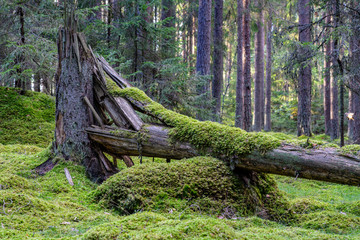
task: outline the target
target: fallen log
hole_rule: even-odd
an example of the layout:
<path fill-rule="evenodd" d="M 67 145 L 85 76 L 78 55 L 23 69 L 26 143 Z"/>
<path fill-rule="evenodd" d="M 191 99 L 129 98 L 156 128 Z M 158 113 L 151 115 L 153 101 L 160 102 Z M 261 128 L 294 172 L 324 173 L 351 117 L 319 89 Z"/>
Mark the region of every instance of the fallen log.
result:
<path fill-rule="evenodd" d="M 283 145 L 264 154 L 254 151 L 250 154 L 242 156 L 233 156 L 232 162 L 235 163 L 235 167 L 260 172 L 317 180 L 359 186 L 360 184 L 360 159 L 354 156 L 343 155 L 333 148 L 317 149 L 306 149 L 299 147 L 283 144 Z M 138 138 L 139 132 L 123 129 L 118 129 L 114 130 L 95 128 L 87 128 L 86 130 L 89 135 L 90 139 L 102 146 L 106 152 L 118 155 L 130 155 L 134 156 L 138 155 L 171 159 L 179 159 L 202 155 L 196 149 L 188 143 L 175 142 L 169 137 L 168 133 L 169 129 L 164 127 L 151 125 L 146 127 L 141 133 L 141 143 Z M 215 156 L 230 163 L 230 160 L 221 155 Z M 208 152 L 211 153 L 211 148 Z"/>

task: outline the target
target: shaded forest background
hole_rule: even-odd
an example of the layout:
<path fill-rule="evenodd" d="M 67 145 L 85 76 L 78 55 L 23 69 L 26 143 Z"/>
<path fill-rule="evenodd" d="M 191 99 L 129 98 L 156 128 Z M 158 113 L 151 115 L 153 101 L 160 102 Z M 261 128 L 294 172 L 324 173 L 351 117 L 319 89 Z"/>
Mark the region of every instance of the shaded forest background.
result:
<path fill-rule="evenodd" d="M 224 1 L 143 0 L 131 1 L 107 0 L 77 0 L 78 30 L 84 33 L 89 43 L 95 51 L 106 58 L 114 67 L 135 86 L 142 89 L 155 100 L 169 108 L 198 119 L 218 121 L 250 130 L 283 131 L 300 135 L 325 134 L 337 140 L 344 131 L 349 137 L 349 142 L 358 142 L 360 135 L 360 106 L 358 80 L 360 35 L 359 30 L 360 7 L 356 1 L 323 0 L 313 1 L 250 0 Z M 0 86 L 17 87 L 27 90 L 41 91 L 51 95 L 55 94 L 54 84 L 57 62 L 57 33 L 64 20 L 63 11 L 67 3 L 60 0 L 26 0 L 18 1 L 0 0 Z"/>

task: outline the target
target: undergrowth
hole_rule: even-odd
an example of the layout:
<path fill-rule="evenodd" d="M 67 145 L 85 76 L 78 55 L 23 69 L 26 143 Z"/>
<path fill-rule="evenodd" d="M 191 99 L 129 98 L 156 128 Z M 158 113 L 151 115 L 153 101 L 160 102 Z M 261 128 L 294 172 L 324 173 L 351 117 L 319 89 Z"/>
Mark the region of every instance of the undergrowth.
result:
<path fill-rule="evenodd" d="M 249 179 L 239 179 L 221 162 L 215 159 L 202 157 L 168 163 L 161 159 L 143 159 L 147 163 L 140 166 L 135 157 L 136 167 L 129 169 L 124 168 L 123 164 L 119 163 L 120 172 L 99 187 L 87 178 L 84 167 L 61 159 L 53 170 L 43 176 L 37 176 L 32 170 L 51 156 L 50 147 L 46 148 L 53 137 L 53 126 L 54 100 L 42 94 L 27 92 L 24 96 L 18 94 L 18 90 L 0 88 L 0 239 L 187 239 L 360 239 L 360 189 L 356 187 L 286 177 L 258 175 L 258 187 L 250 189 L 240 183 Z M 251 140 L 261 140 L 262 136 L 270 136 L 278 142 L 286 142 L 310 148 L 335 147 L 337 143 L 330 143 L 326 136 L 316 136 L 310 139 L 279 133 L 261 133 L 260 138 L 249 135 Z M 237 151 L 244 153 L 249 150 L 243 146 L 265 151 L 272 148 L 272 145 L 257 146 L 254 141 L 241 146 Z M 349 146 L 338 150 L 345 154 L 358 155 L 360 149 L 355 146 Z M 74 181 L 74 186 L 69 185 L 64 173 L 64 167 L 69 169 Z M 216 136 L 221 138 L 229 129 L 215 126 Z M 126 193 L 126 198 L 115 198 L 115 203 L 108 201 L 117 192 Z M 133 203 L 134 208 L 128 208 L 133 214 L 123 216 L 118 213 Z M 195 134 L 205 134 L 212 141 L 212 137 L 207 135 L 211 129 L 205 128 Z M 45 134 L 40 130 L 41 124 L 49 124 Z M 219 150 L 228 148 L 229 144 L 226 139 L 224 146 L 216 146 Z M 283 191 L 284 195 L 277 190 L 276 185 Z M 180 120 L 175 116 L 171 121 Z M 100 202 L 94 201 L 95 196 Z"/>

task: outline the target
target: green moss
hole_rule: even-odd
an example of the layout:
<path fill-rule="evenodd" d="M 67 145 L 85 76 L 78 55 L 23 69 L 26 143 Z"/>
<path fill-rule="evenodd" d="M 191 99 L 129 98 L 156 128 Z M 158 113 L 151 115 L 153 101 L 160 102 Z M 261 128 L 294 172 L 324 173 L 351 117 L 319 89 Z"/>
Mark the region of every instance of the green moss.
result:
<path fill-rule="evenodd" d="M 120 95 L 145 105 L 144 107 L 149 114 L 157 117 L 163 121 L 166 124 L 173 127 L 169 134 L 173 140 L 190 142 L 194 146 L 202 153 L 209 153 L 208 149 L 211 148 L 211 156 L 226 158 L 230 159 L 230 157 L 235 155 L 240 156 L 248 154 L 255 150 L 264 153 L 269 150 L 273 149 L 280 145 L 280 141 L 264 133 L 249 133 L 240 129 L 209 121 L 202 122 L 178 113 L 166 109 L 161 105 L 153 101 L 142 91 L 136 88 L 127 88 L 120 90 Z"/>
<path fill-rule="evenodd" d="M 55 107 L 55 100 L 53 97 L 40 93 L 28 91 L 23 95 L 19 94 L 20 89 L 0 87 L 0 144 L 30 144 L 42 147 L 46 147 L 50 143 L 53 138 Z"/>
<path fill-rule="evenodd" d="M 331 208 L 330 204 L 315 200 L 308 198 L 296 198 L 290 202 L 291 208 L 290 206 L 290 211 L 293 211 L 293 213 L 298 214 L 304 214 L 312 212 L 326 210 L 331 209 Z"/>
<path fill-rule="evenodd" d="M 305 228 L 312 229 L 321 230 L 329 233 L 344 234 L 348 234 L 352 232 L 360 232 L 360 217 L 352 216 L 354 215 L 344 213 L 344 212 L 323 211 L 321 212 L 316 212 L 303 215 L 301 217 L 299 220 L 299 225 Z"/>
<path fill-rule="evenodd" d="M 355 155 L 359 156 L 360 150 L 360 145 L 356 144 L 352 145 L 347 145 L 339 149 L 339 152 L 343 153 L 341 154 Z"/>
<path fill-rule="evenodd" d="M 254 214 L 254 212 L 266 212 L 268 218 L 277 219 L 283 218 L 287 213 L 287 204 L 286 199 L 280 194 L 276 188 L 276 184 L 272 179 L 265 175 L 257 174 L 250 176 L 248 181 L 252 181 L 252 187 L 246 187 L 243 181 L 236 175 L 221 161 L 208 157 L 198 157 L 194 158 L 170 163 L 159 163 L 136 165 L 132 168 L 126 169 L 108 179 L 105 183 L 98 187 L 94 194 L 94 198 L 105 206 L 110 208 L 114 208 L 122 214 L 126 214 L 133 213 L 140 210 L 153 210 L 163 212 L 168 212 L 170 208 L 178 212 L 184 211 L 195 212 L 199 212 L 211 214 L 221 214 L 225 211 L 233 210 L 233 215 L 241 215 Z"/>

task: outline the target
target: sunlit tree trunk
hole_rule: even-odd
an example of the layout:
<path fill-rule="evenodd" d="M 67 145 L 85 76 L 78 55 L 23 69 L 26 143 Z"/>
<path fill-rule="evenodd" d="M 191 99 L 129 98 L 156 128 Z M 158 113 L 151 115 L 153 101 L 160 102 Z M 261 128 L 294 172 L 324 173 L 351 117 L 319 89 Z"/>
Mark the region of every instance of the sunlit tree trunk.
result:
<path fill-rule="evenodd" d="M 263 114 L 264 116 L 264 102 L 263 104 L 264 96 L 264 31 L 263 24 L 264 22 L 262 6 L 262 0 L 257 0 L 257 6 L 259 12 L 257 18 L 257 26 L 258 30 L 255 37 L 256 41 L 255 47 L 256 49 L 255 64 L 255 82 L 254 86 L 255 92 L 255 109 L 254 130 L 257 131 L 261 131 L 264 121 Z"/>
<path fill-rule="evenodd" d="M 269 16 L 267 26 L 267 32 L 266 45 L 267 49 L 266 62 L 266 93 L 265 112 L 265 119 L 264 130 L 267 131 L 271 131 L 271 84 L 272 64 L 272 10 L 270 5 L 269 10 Z"/>

